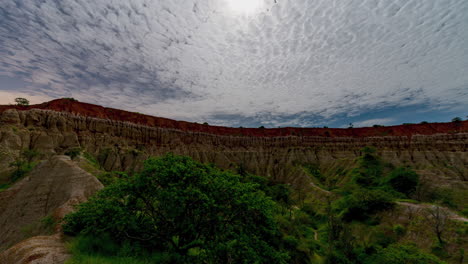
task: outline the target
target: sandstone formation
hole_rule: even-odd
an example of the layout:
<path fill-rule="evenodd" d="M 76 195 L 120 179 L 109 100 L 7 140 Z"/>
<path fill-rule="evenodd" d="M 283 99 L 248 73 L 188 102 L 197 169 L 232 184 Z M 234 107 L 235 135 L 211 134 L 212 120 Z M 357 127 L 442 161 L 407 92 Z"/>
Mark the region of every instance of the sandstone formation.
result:
<path fill-rule="evenodd" d="M 265 137 L 249 136 L 221 135 L 168 128 L 145 126 L 128 122 L 97 118 L 64 112 L 36 109 L 21 111 L 9 109 L 0 114 L 0 154 L 4 157 L 0 163 L 0 168 L 5 168 L 23 148 L 35 149 L 46 155 L 63 154 L 68 148 L 79 147 L 97 157 L 106 170 L 124 170 L 131 171 L 141 165 L 141 161 L 151 155 L 159 155 L 169 152 L 190 156 L 203 162 L 210 162 L 224 168 L 233 168 L 241 164 L 250 172 L 269 177 L 276 180 L 294 182 L 304 176 L 301 164 L 317 164 L 326 170 L 335 167 L 349 168 L 360 154 L 360 149 L 365 146 L 374 146 L 385 160 L 396 165 L 410 165 L 426 174 L 445 179 L 445 183 L 466 181 L 468 173 L 468 158 L 467 151 L 468 141 L 467 122 L 462 123 L 458 132 L 426 135 L 355 137 L 291 136 Z"/>
<path fill-rule="evenodd" d="M 57 234 L 52 236 L 39 236 L 28 239 L 19 243 L 0 254 L 0 263 L 17 264 L 60 264 L 65 262 L 70 256 L 64 244 L 61 240 L 60 235 Z"/>
<path fill-rule="evenodd" d="M 102 184 L 93 176 L 83 170 L 67 156 L 53 156 L 42 162 L 24 178 L 6 190 L 0 192 L 0 251 L 5 249 L 29 236 L 46 232 L 41 222 L 46 217 L 55 221 L 56 227 L 52 226 L 48 232 L 54 232 L 61 233 L 59 222 L 64 216 L 73 210 L 73 206 L 85 201 L 98 190 L 102 188 Z M 65 251 L 60 241 L 60 235 L 46 237 L 36 237 L 22 242 L 14 246 L 0 255 L 0 259 L 5 258 L 10 259 L 1 263 L 61 263 L 57 261 L 47 262 L 40 262 L 41 259 L 60 259 Z M 25 258 L 33 262 L 24 261 Z"/>
<path fill-rule="evenodd" d="M 95 177 L 80 168 L 64 154 L 67 150 L 78 148 L 94 157 L 103 169 L 108 171 L 117 170 L 133 171 L 139 169 L 146 157 L 163 155 L 168 152 L 190 156 L 202 162 L 213 163 L 222 168 L 233 169 L 241 166 L 247 171 L 301 188 L 311 186 L 309 177 L 304 169 L 305 165 L 315 164 L 326 175 L 339 175 L 355 166 L 355 159 L 361 155 L 361 149 L 366 146 L 374 146 L 383 160 L 396 166 L 410 165 L 420 174 L 425 182 L 440 187 L 445 187 L 466 192 L 468 188 L 468 121 L 460 122 L 369 128 L 338 129 L 316 128 L 251 129 L 216 127 L 149 116 L 66 100 L 58 100 L 31 107 L 11 106 L 0 106 L 0 184 L 5 182 L 12 169 L 8 165 L 17 158 L 24 149 L 34 149 L 40 153 L 42 162 L 25 178 L 0 193 L 0 251 L 9 248 L 0 255 L 0 263 L 60 263 L 67 257 L 59 236 L 35 237 L 10 247 L 26 237 L 21 230 L 47 216 L 58 220 L 73 209 L 73 205 L 84 201 L 102 186 Z"/>

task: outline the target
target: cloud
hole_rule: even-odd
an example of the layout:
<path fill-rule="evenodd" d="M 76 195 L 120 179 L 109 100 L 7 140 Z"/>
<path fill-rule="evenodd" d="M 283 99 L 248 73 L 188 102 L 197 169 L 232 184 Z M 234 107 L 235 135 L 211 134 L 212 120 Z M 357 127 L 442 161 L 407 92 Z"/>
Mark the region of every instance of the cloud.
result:
<path fill-rule="evenodd" d="M 393 118 L 379 118 L 375 119 L 372 119 L 355 122 L 353 123 L 354 125 L 354 127 L 369 127 L 375 125 L 387 125 L 394 124 L 396 120 Z"/>
<path fill-rule="evenodd" d="M 4 105 L 11 104 L 15 104 L 15 103 L 14 99 L 19 97 L 26 98 L 30 101 L 31 104 L 37 104 L 48 101 L 55 99 L 47 96 L 37 95 L 25 92 L 18 92 L 4 91 L 0 91 L 0 104 Z"/>
<path fill-rule="evenodd" d="M 449 108 L 466 104 L 468 84 L 468 2 L 463 0 L 429 1 L 378 0 L 333 2 L 328 0 L 295 0 L 267 1 L 255 12 L 244 14 L 230 10 L 228 0 L 92 1 L 57 1 L 53 0 L 33 1 L 12 0 L 2 4 L 0 11 L 0 73 L 17 76 L 31 83 L 29 91 L 47 97 L 74 97 L 81 100 L 178 119 L 226 124 L 226 115 L 237 118 L 227 120 L 249 120 L 251 124 L 292 125 L 313 125 L 317 120 L 332 119 L 338 115 L 354 116 L 385 107 L 430 104 Z"/>

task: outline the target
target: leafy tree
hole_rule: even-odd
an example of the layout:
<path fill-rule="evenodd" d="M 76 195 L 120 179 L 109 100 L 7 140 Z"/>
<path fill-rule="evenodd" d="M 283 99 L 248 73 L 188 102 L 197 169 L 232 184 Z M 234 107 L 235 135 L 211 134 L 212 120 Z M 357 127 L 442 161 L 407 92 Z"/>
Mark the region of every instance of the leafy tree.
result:
<path fill-rule="evenodd" d="M 462 118 L 458 117 L 456 117 L 451 120 L 451 121 L 455 123 L 459 123 L 462 122 Z"/>
<path fill-rule="evenodd" d="M 362 187 L 372 187 L 378 185 L 378 184 L 383 172 L 383 166 L 381 161 L 377 155 L 375 154 L 376 150 L 371 147 L 365 147 L 361 150 L 363 154 L 358 160 L 358 167 L 353 172 L 353 179 L 355 183 Z"/>
<path fill-rule="evenodd" d="M 404 194 L 409 195 L 415 192 L 417 187 L 419 183 L 419 177 L 417 173 L 410 169 L 401 167 L 392 171 L 387 181 L 390 186 L 395 190 Z"/>
<path fill-rule="evenodd" d="M 448 218 L 448 212 L 437 205 L 435 205 L 427 209 L 429 216 L 428 218 L 437 237 L 439 244 L 442 245 L 445 243 L 442 237 L 443 233 L 445 232 L 447 220 Z"/>
<path fill-rule="evenodd" d="M 64 231 L 69 234 L 95 235 L 110 234 L 113 240 L 121 243 L 134 242 L 152 250 L 167 251 L 179 256 L 186 262 L 223 263 L 284 263 L 288 255 L 279 250 L 279 233 L 273 217 L 274 203 L 252 183 L 243 183 L 238 175 L 196 162 L 189 158 L 169 154 L 161 158 L 147 160 L 141 173 L 129 179 L 123 179 L 105 188 L 86 203 L 80 205 L 78 211 L 65 217 Z"/>
<path fill-rule="evenodd" d="M 29 100 L 25 99 L 27 98 L 22 98 L 18 97 L 20 98 L 15 98 L 15 102 L 17 105 L 24 106 L 28 106 L 30 104 Z"/>
<path fill-rule="evenodd" d="M 377 189 L 373 190 L 365 189 L 358 189 L 350 195 L 346 196 L 342 198 L 336 202 L 336 208 L 340 210 L 343 220 L 348 221 L 358 220 L 359 221 L 365 221 L 377 212 L 392 208 L 394 204 L 390 195 L 382 190 Z"/>

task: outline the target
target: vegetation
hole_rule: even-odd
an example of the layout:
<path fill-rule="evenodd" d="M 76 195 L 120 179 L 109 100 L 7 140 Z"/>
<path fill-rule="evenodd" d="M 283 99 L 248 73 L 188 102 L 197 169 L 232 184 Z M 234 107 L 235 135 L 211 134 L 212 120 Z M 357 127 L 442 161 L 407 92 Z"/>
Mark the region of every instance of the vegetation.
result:
<path fill-rule="evenodd" d="M 247 168 L 241 163 L 237 168 L 237 173 L 220 170 L 211 165 L 200 164 L 188 158 L 171 155 L 145 161 L 143 171 L 131 177 L 115 172 L 107 174 L 107 186 L 87 203 L 80 205 L 78 211 L 65 218 L 64 232 L 75 237 L 69 242 L 73 257 L 70 263 L 293 263 L 362 263 L 366 264 L 389 263 L 445 263 L 437 257 L 448 258 L 446 234 L 450 229 L 443 210 L 437 207 L 428 208 L 433 216 L 428 231 L 435 241 L 432 251 L 419 249 L 404 238 L 416 228 L 406 223 L 382 224 L 382 214 L 395 207 L 397 200 L 416 197 L 420 184 L 418 175 L 408 167 L 394 167 L 384 163 L 378 156 L 375 148 L 362 148 L 362 155 L 356 162 L 357 166 L 351 170 L 337 169 L 336 173 L 348 181 L 339 181 L 320 170 L 320 166 L 313 164 L 301 165 L 313 181 L 325 189 L 322 193 L 313 195 L 320 198 L 302 197 L 298 195 L 300 186 L 292 186 L 248 173 Z M 414 226 L 418 227 L 420 218 L 414 217 Z M 456 258 L 463 259 L 463 253 L 457 253 Z"/>
<path fill-rule="evenodd" d="M 18 97 L 20 98 L 15 98 L 15 103 L 20 106 L 28 106 L 30 104 L 29 100 L 25 99 L 27 98 L 22 98 Z"/>
<path fill-rule="evenodd" d="M 279 247 L 280 236 L 273 218 L 274 202 L 262 192 L 257 189 L 258 185 L 251 183 L 243 183 L 238 175 L 195 162 L 188 158 L 168 155 L 160 159 L 150 159 L 146 161 L 143 172 L 130 179 L 123 179 L 107 187 L 91 200 L 79 206 L 79 210 L 65 218 L 64 230 L 67 234 L 89 236 L 108 236 L 116 245 L 134 247 L 131 252 L 144 251 L 154 253 L 154 251 L 165 252 L 170 255 L 171 261 L 192 263 L 196 262 L 225 263 L 230 261 L 242 262 L 247 259 L 251 262 L 261 262 L 284 263 L 288 257 Z"/>
<path fill-rule="evenodd" d="M 13 184 L 15 182 L 20 179 L 24 176 L 34 168 L 36 164 L 36 163 L 32 161 L 40 154 L 39 152 L 34 150 L 27 149 L 22 151 L 19 157 L 13 162 L 9 164 L 14 170 L 11 174 L 10 177 L 10 181 L 9 185 Z"/>
<path fill-rule="evenodd" d="M 81 148 L 77 148 L 79 147 L 75 148 L 72 148 L 66 151 L 64 154 L 68 156 L 73 160 L 77 158 L 79 155 L 80 157 L 81 152 Z"/>
<path fill-rule="evenodd" d="M 386 181 L 395 191 L 402 193 L 408 196 L 414 193 L 419 183 L 419 177 L 412 169 L 400 167 L 392 171 Z"/>
<path fill-rule="evenodd" d="M 423 252 L 414 245 L 398 245 L 394 244 L 386 248 L 378 248 L 375 254 L 367 258 L 364 262 L 366 264 L 429 264 L 443 264 L 444 262 L 440 261 L 437 257 Z"/>

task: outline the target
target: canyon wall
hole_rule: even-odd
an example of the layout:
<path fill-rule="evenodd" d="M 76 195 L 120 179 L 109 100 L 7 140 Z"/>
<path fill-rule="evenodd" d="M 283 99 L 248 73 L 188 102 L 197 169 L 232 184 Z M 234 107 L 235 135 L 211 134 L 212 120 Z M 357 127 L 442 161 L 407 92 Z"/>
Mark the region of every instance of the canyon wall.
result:
<path fill-rule="evenodd" d="M 302 184 L 307 178 L 302 165 L 315 164 L 328 173 L 351 168 L 364 146 L 374 146 L 385 161 L 397 166 L 409 165 L 415 168 L 419 173 L 445 185 L 465 185 L 468 177 L 468 156 L 467 151 L 468 141 L 467 122 L 461 122 L 457 131 L 427 135 L 373 136 L 355 137 L 299 136 L 257 136 L 227 135 L 162 127 L 148 126 L 134 123 L 80 115 L 79 113 L 61 112 L 42 109 L 32 109 L 24 110 L 11 108 L 0 113 L 0 175 L 10 170 L 8 166 L 23 149 L 36 149 L 44 155 L 62 154 L 70 148 L 79 147 L 96 157 L 106 170 L 124 170 L 131 171 L 140 167 L 143 161 L 149 156 L 157 156 L 169 152 L 190 156 L 202 162 L 213 163 L 223 168 L 235 168 L 241 164 L 247 171 L 279 181 L 295 184 Z"/>

